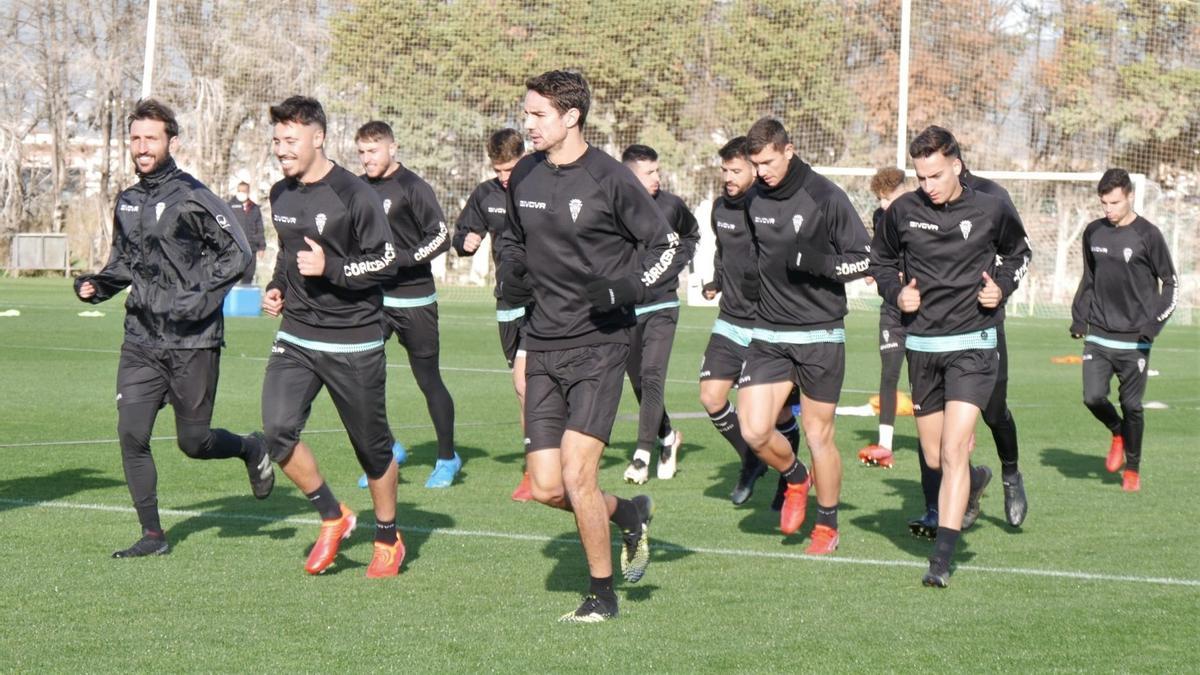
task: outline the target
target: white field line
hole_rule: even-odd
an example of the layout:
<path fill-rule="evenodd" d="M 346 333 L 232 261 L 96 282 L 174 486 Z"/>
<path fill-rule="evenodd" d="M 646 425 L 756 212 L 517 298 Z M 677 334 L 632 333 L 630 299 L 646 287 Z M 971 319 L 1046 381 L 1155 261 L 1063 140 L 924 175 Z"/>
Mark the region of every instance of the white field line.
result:
<path fill-rule="evenodd" d="M 1167 586 L 1200 587 L 1200 579 L 1109 574 L 1064 570 L 988 566 L 956 565 L 956 570 L 1018 576 L 1028 576 L 1102 582 L 1117 582 Z M 791 552 L 682 546 L 659 544 L 656 549 L 677 552 L 731 557 L 799 560 L 831 564 L 844 564 L 883 567 L 902 567 L 922 569 L 928 564 L 914 560 L 884 560 L 827 556 L 813 556 Z M 555 538 L 542 535 L 448 528 L 427 528 L 398 524 L 402 530 L 458 536 L 544 543 L 576 543 L 576 538 Z M 268 516 L 249 514 L 170 509 L 160 509 L 161 515 L 183 518 L 205 518 L 273 523 L 284 523 L 317 526 L 321 523 L 317 518 Z M 0 498 L 0 504 L 28 507 L 132 514 L 137 512 L 132 507 L 59 501 L 42 501 Z M 360 523 L 356 529 L 369 529 L 370 525 Z"/>

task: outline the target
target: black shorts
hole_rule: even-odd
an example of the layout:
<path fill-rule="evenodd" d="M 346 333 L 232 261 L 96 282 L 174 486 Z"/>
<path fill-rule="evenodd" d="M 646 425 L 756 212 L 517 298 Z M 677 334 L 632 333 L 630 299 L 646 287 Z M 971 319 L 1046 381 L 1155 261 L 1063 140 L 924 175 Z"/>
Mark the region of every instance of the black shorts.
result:
<path fill-rule="evenodd" d="M 752 331 L 751 327 L 741 326 L 719 318 L 715 323 L 702 359 L 699 380 L 718 380 L 736 382 L 741 374 Z"/>
<path fill-rule="evenodd" d="M 385 341 L 394 333 L 397 337 L 399 342 L 411 357 L 427 358 L 436 356 L 440 353 L 438 319 L 438 303 L 434 302 L 427 305 L 402 308 L 385 306 L 383 310 L 384 322 L 384 337 Z"/>
<path fill-rule="evenodd" d="M 509 369 L 513 368 L 515 360 L 520 356 L 525 356 L 524 351 L 520 349 L 521 341 L 521 331 L 527 318 L 526 308 L 508 309 L 497 308 L 497 319 L 500 344 Z M 519 315 L 515 315 L 519 311 L 523 312 Z"/>
<path fill-rule="evenodd" d="M 835 342 L 819 342 L 808 344 L 798 344 L 771 342 L 754 339 L 747 350 L 746 362 L 738 384 L 740 388 L 762 384 L 788 382 L 799 385 L 801 393 L 812 400 L 836 404 L 839 399 L 845 372 L 845 344 Z"/>
<path fill-rule="evenodd" d="M 1094 342 L 1088 342 L 1084 344 L 1082 370 L 1085 401 L 1109 397 L 1112 375 L 1117 375 L 1119 400 L 1125 410 L 1140 409 L 1147 384 L 1150 355 L 1150 349 L 1128 349 L 1108 347 Z"/>
<path fill-rule="evenodd" d="M 219 375 L 220 348 L 192 349 L 157 349 L 127 342 L 122 345 L 118 367 L 116 402 L 118 407 L 133 404 L 152 403 L 161 408 L 168 401 L 173 407 L 177 420 L 206 425 L 211 421 Z"/>
<path fill-rule="evenodd" d="M 927 352 L 906 350 L 914 413 L 918 417 L 942 411 L 947 401 L 961 401 L 973 404 L 982 410 L 986 407 L 995 387 L 998 368 L 998 353 L 995 348 L 987 349 L 973 349 L 943 352 Z"/>
<path fill-rule="evenodd" d="M 620 402 L 629 347 L 626 343 L 600 343 L 576 348 L 551 351 L 529 351 L 526 357 L 526 386 L 525 411 L 527 452 L 560 447 L 564 431 L 571 430 L 591 436 L 607 444 Z"/>
<path fill-rule="evenodd" d="M 351 442 L 360 465 L 370 478 L 375 479 L 383 475 L 392 460 L 393 437 L 387 421 L 386 406 L 386 356 L 382 346 L 368 351 L 337 353 L 309 349 L 281 340 L 276 340 L 265 372 L 261 407 L 268 450 L 275 462 L 286 460 L 298 442 L 310 414 L 313 401 L 322 388 L 327 388 Z"/>

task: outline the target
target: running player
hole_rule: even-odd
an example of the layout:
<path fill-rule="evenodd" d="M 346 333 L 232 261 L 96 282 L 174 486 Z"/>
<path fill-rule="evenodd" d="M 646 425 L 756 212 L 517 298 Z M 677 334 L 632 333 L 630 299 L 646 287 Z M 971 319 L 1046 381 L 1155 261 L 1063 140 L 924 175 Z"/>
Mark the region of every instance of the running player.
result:
<path fill-rule="evenodd" d="M 582 131 L 592 99 L 586 80 L 575 72 L 551 71 L 528 80 L 524 103 L 525 127 L 536 152 L 519 161 L 510 178 L 507 207 L 508 224 L 501 251 L 501 295 L 509 301 L 532 294 L 533 302 L 523 335 L 526 352 L 526 459 L 535 501 L 574 513 L 590 575 L 590 589 L 580 606 L 560 619 L 567 622 L 599 622 L 618 615 L 607 521 L 612 520 L 622 531 L 621 569 L 627 582 L 640 581 L 649 562 L 648 526 L 654 508 L 648 496 L 627 500 L 602 492 L 598 484 L 599 461 L 609 437 L 619 403 L 631 328 L 637 324 L 632 307 L 645 298 L 670 269 L 677 244 L 663 215 L 626 167 L 584 141 Z M 638 245 L 646 248 L 639 263 Z"/>
<path fill-rule="evenodd" d="M 624 479 L 629 483 L 642 484 L 647 481 L 652 449 L 657 445 L 661 448 L 656 470 L 657 478 L 672 479 L 677 471 L 678 452 L 683 440 L 681 432 L 672 428 L 665 406 L 665 388 L 668 364 L 679 317 L 678 272 L 691 261 L 699 236 L 698 223 L 682 198 L 661 189 L 658 156 L 655 150 L 649 146 L 634 144 L 623 150 L 622 160 L 652 197 L 679 239 L 679 247 L 674 258 L 672 273 L 664 274 L 659 283 L 635 309 L 637 324 L 631 335 L 630 352 L 626 370 L 639 405 L 638 439 L 634 455 L 624 474 Z"/>
<path fill-rule="evenodd" d="M 905 334 L 899 309 L 886 303 L 881 303 L 879 323 L 879 343 L 881 363 L 881 372 L 879 394 L 879 413 L 878 442 L 864 447 L 858 454 L 859 460 L 864 464 L 889 468 L 893 467 L 893 442 L 894 426 L 897 409 L 897 391 L 905 350 Z M 884 213 L 893 201 L 906 192 L 904 171 L 895 167 L 886 167 L 878 170 L 871 180 L 870 189 L 879 201 L 879 207 L 872 213 L 873 229 L 877 231 L 882 223 Z M 867 277 L 867 283 L 874 283 L 873 278 Z"/>
<path fill-rule="evenodd" d="M 125 476 L 143 534 L 132 546 L 111 554 L 114 559 L 166 554 L 170 548 L 160 522 L 156 489 L 158 476 L 149 443 L 159 409 L 168 401 L 174 410 L 178 448 L 187 456 L 202 460 L 237 458 L 245 462 L 253 494 L 261 500 L 269 496 L 274 484 L 274 473 L 260 433 L 243 437 L 211 426 L 223 339 L 223 299 L 253 261 L 250 247 L 231 209 L 205 186 L 177 167 L 171 153 L 178 145 L 179 126 L 172 109 L 155 99 L 142 99 L 128 116 L 130 153 L 139 181 L 117 195 L 110 257 L 102 271 L 75 279 L 75 292 L 82 301 L 95 304 L 110 299 L 127 287 L 125 330 L 117 371 L 118 432 Z"/>
<path fill-rule="evenodd" d="M 334 563 L 341 541 L 353 533 L 358 516 L 337 500 L 319 471 L 313 451 L 300 438 L 316 395 L 326 387 L 348 433 L 358 461 L 367 475 L 376 518 L 374 554 L 366 573 L 369 578 L 397 576 L 405 549 L 396 526 L 397 466 L 392 457 L 393 438 L 386 416 L 386 362 L 380 283 L 395 278 L 396 264 L 413 265 L 412 253 L 392 246 L 387 219 L 378 195 L 357 177 L 324 156 L 326 118 L 321 104 L 312 98 L 292 96 L 269 110 L 274 129 L 273 150 L 286 177 L 273 186 L 270 195 L 272 215 L 280 246 L 273 277 L 261 303 L 266 314 L 283 318 L 264 374 L 262 412 L 268 450 L 284 472 L 308 498 L 322 518 L 319 536 L 306 561 L 306 572 L 319 575 Z"/>
<path fill-rule="evenodd" d="M 752 231 L 746 221 L 746 205 L 756 192 L 756 172 L 750 161 L 745 136 L 738 136 L 719 149 L 724 192 L 714 203 L 711 214 L 711 226 L 716 238 L 713 280 L 703 286 L 703 296 L 711 301 L 720 293 L 719 313 L 703 357 L 700 372 L 700 400 L 717 430 L 735 450 L 741 462 L 738 479 L 730 497 L 734 505 L 744 504 L 752 494 L 755 482 L 768 470 L 743 439 L 736 409 L 727 398 L 741 372 L 753 330 L 756 304 L 743 294 L 741 286 L 747 272 L 756 269 L 756 254 Z M 789 403 L 781 410 L 777 426 L 787 436 L 794 452 L 798 439 L 798 430 Z"/>
<path fill-rule="evenodd" d="M 906 348 L 918 433 L 927 464 L 944 475 L 939 490 L 938 529 L 929 568 L 922 581 L 927 586 L 947 587 L 951 560 L 959 538 L 970 494 L 979 482 L 979 472 L 969 466 L 970 437 L 978 416 L 994 392 L 998 362 L 996 331 L 1000 308 L 1024 275 L 1031 255 L 1022 223 L 1013 208 L 996 197 L 976 191 L 960 181 L 962 167 L 954 135 L 941 127 L 928 127 L 909 146 L 921 190 L 900 196 L 887 211 L 872 243 L 871 272 L 883 300 L 900 308 L 907 331 Z"/>
<path fill-rule="evenodd" d="M 430 262 L 450 247 L 445 217 L 430 185 L 396 160 L 396 146 L 392 129 L 383 121 L 370 121 L 358 129 L 355 138 L 359 157 L 365 172 L 363 177 L 381 197 L 391 230 L 391 238 L 397 247 L 400 263 L 394 270 L 395 277 L 383 282 L 385 335 L 395 334 L 407 353 L 411 371 L 424 397 L 437 436 L 438 450 L 434 468 L 425 484 L 425 488 L 449 488 L 463 465 L 454 447 L 454 404 L 441 376 L 439 365 L 440 346 L 437 297 Z M 396 463 L 403 463 L 408 456 L 402 445 L 397 444 L 392 450 Z"/>
<path fill-rule="evenodd" d="M 488 139 L 486 150 L 496 177 L 480 183 L 470 195 L 456 222 L 453 245 L 459 256 L 474 256 L 486 236 L 491 235 L 491 253 L 494 266 L 499 271 L 501 236 L 505 228 L 506 214 L 506 192 L 510 175 L 517 162 L 524 154 L 524 142 L 520 133 L 514 129 L 505 128 L 495 131 Z M 520 346 L 520 333 L 528 308 L 528 299 L 524 298 L 515 303 L 509 303 L 500 297 L 499 279 L 496 281 L 496 313 L 502 351 L 512 373 L 513 384 L 519 406 L 522 428 L 524 424 L 525 378 L 524 374 L 526 357 L 525 352 Z M 516 501 L 524 502 L 532 499 L 528 471 L 523 471 L 523 477 L 510 497 Z"/>
<path fill-rule="evenodd" d="M 757 269 L 744 279 L 743 293 L 758 298 L 755 328 L 739 383 L 738 414 L 744 438 L 761 460 L 781 472 L 787 484 L 781 511 L 780 529 L 789 536 L 803 524 L 811 478 L 774 424 L 794 385 L 799 383 L 803 430 L 812 455 L 819 510 L 807 554 L 831 554 L 839 543 L 837 519 L 842 473 L 841 462 L 834 440 L 834 417 L 844 375 L 844 317 L 848 311 L 844 284 L 865 274 L 869 260 L 869 237 L 845 193 L 798 158 L 782 123 L 765 117 L 754 124 L 747 135 L 750 156 L 762 185 L 747 209 L 758 249 Z"/>
<path fill-rule="evenodd" d="M 1178 282 L 1170 253 L 1160 229 L 1133 210 L 1133 186 L 1127 171 L 1115 167 L 1102 174 L 1097 190 L 1105 217 L 1087 224 L 1082 237 L 1083 275 L 1072 305 L 1071 337 L 1084 339 L 1083 368 L 1084 404 L 1113 435 L 1105 466 L 1113 474 L 1123 467 L 1122 489 L 1129 492 L 1140 491 L 1140 463 L 1144 423 L 1142 401 L 1147 382 L 1151 345 L 1177 306 Z M 1119 384 L 1120 416 L 1109 399 L 1110 382 L 1115 373 Z"/>
<path fill-rule="evenodd" d="M 1000 462 L 1006 520 L 1012 527 L 1020 526 L 1026 518 L 1028 506 L 1023 477 L 1019 470 L 1019 452 L 1017 432 L 1014 418 L 1007 404 L 1008 358 L 1003 305 L 996 311 L 999 321 L 996 325 L 997 347 L 999 362 L 995 389 L 981 413 L 982 419 L 991 431 Z M 937 504 L 940 487 L 941 472 L 931 469 L 925 462 L 925 453 L 918 453 L 921 470 L 921 479 L 926 507 L 924 515 L 910 520 L 908 526 L 914 535 L 933 539 L 936 535 Z M 993 476 L 990 468 L 980 465 L 974 478 L 962 529 L 971 528 L 981 513 L 981 495 Z M 995 196 L 1017 213 L 1015 206 L 1007 190 L 994 181 L 972 174 L 964 164 L 959 181 L 976 191 Z M 961 149 L 956 147 L 957 159 L 962 162 Z M 969 445 L 974 446 L 975 438 L 973 433 Z"/>

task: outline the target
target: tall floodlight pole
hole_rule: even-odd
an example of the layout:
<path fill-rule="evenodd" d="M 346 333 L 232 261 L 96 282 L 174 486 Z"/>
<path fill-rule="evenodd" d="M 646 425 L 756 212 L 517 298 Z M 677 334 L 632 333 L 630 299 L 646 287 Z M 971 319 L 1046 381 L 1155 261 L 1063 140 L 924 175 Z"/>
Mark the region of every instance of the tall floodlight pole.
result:
<path fill-rule="evenodd" d="M 150 0 L 148 12 L 145 47 L 143 75 L 142 81 L 141 98 L 147 98 L 151 92 L 152 79 L 156 33 L 157 0 Z"/>
<path fill-rule="evenodd" d="M 908 105 L 909 69 L 911 18 L 911 0 L 901 0 L 901 23 L 900 54 L 898 80 L 898 115 L 896 141 L 896 166 L 901 169 L 905 169 L 906 163 L 907 109 Z"/>

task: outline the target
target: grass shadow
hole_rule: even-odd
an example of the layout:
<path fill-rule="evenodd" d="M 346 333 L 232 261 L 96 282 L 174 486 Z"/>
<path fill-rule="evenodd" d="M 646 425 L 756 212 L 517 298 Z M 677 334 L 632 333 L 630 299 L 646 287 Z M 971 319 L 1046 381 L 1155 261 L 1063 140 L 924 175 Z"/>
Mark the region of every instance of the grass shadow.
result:
<path fill-rule="evenodd" d="M 1104 466 L 1105 459 L 1104 455 L 1078 453 L 1064 448 L 1044 448 L 1041 453 L 1041 464 L 1055 469 L 1066 478 L 1085 480 L 1098 480 L 1106 484 L 1119 484 L 1121 480 L 1121 473 L 1109 473 Z"/>
<path fill-rule="evenodd" d="M 583 550 L 576 531 L 567 531 L 545 543 L 542 554 L 555 562 L 545 581 L 546 591 L 579 594 L 587 590 L 589 572 Z M 651 563 L 647 569 L 645 577 L 635 585 L 627 582 L 621 577 L 619 559 L 621 544 L 619 537 L 613 536 L 613 563 L 614 587 L 619 591 L 624 590 L 626 599 L 631 602 L 640 602 L 651 599 L 660 586 L 646 583 L 646 578 L 653 579 L 659 566 L 667 564 L 693 554 L 691 550 L 681 545 L 655 538 L 651 527 Z"/>
<path fill-rule="evenodd" d="M 124 481 L 108 477 L 107 472 L 93 468 L 80 468 L 66 469 L 47 474 L 24 476 L 0 480 L 0 512 L 31 506 L 35 502 L 60 500 L 83 492 L 117 487 L 125 485 Z"/>

